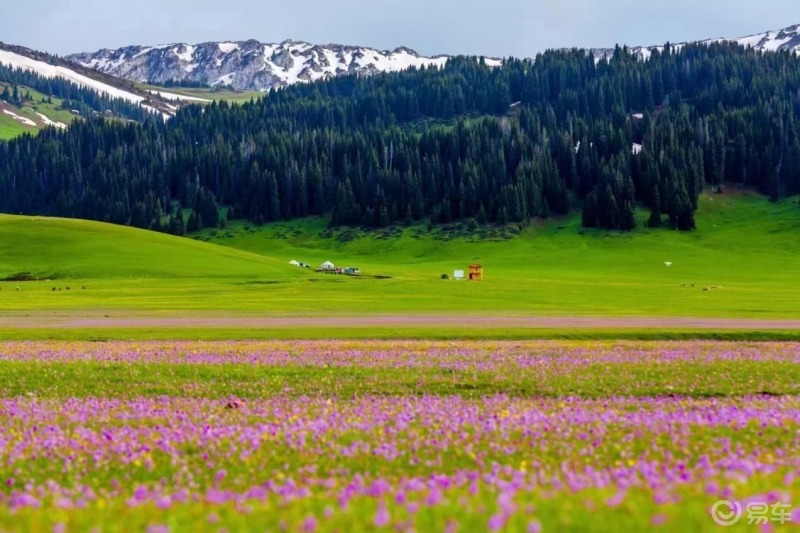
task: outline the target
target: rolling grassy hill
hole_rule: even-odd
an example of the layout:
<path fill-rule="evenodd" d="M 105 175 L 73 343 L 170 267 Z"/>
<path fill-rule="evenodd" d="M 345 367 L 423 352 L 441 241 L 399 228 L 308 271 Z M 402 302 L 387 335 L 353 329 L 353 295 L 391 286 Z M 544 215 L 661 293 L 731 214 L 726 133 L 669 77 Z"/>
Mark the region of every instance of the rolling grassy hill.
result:
<path fill-rule="evenodd" d="M 274 259 L 242 251 L 127 227 L 82 220 L 41 217 L 27 217 L 0 215 L 0 272 L 28 272 L 38 277 L 61 280 L 70 279 L 112 279 L 135 278 L 172 279 L 261 277 L 278 276 L 284 278 L 293 277 Z"/>
<path fill-rule="evenodd" d="M 536 223 L 512 237 L 506 228 L 507 239 L 485 230 L 483 237 L 462 230 L 419 226 L 366 233 L 354 230 L 329 230 L 321 218 L 255 228 L 239 222 L 227 229 L 206 231 L 189 240 L 96 222 L 8 216 L 0 216 L 0 278 L 12 278 L 21 273 L 51 281 L 0 282 L 0 312 L 88 311 L 113 310 L 134 313 L 176 314 L 191 312 L 309 316 L 393 314 L 672 316 L 800 318 L 800 242 L 796 238 L 800 217 L 796 198 L 773 205 L 756 194 L 738 193 L 703 195 L 696 233 L 643 229 L 627 234 L 581 229 L 578 217 Z M 364 275 L 360 278 L 326 275 L 288 265 L 291 259 L 317 264 L 325 260 L 360 267 Z M 473 262 L 486 266 L 485 282 L 458 282 L 439 278 Z M 72 291 L 57 290 L 69 285 Z"/>
<path fill-rule="evenodd" d="M 119 309 L 176 310 L 201 307 L 212 308 L 227 300 L 223 308 L 236 308 L 235 299 L 237 290 L 243 292 L 251 284 L 270 283 L 277 279 L 287 282 L 303 277 L 302 273 L 287 269 L 277 260 L 243 251 L 137 229 L 81 220 L 0 215 L 0 280 L 0 307 L 3 311 L 26 309 Z"/>

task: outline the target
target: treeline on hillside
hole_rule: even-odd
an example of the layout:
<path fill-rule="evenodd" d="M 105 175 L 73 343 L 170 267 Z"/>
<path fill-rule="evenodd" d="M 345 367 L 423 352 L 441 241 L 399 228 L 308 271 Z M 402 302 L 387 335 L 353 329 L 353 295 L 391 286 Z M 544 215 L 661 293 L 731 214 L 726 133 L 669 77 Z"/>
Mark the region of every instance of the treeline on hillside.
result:
<path fill-rule="evenodd" d="M 192 80 L 168 80 L 161 83 L 155 82 L 151 82 L 149 83 L 156 86 L 160 86 L 168 88 L 211 88 L 209 84 L 198 81 Z"/>
<path fill-rule="evenodd" d="M 19 107 L 23 103 L 22 99 L 25 94 L 18 88 L 22 86 L 29 87 L 49 97 L 55 97 L 63 100 L 62 107 L 67 110 L 75 110 L 86 116 L 91 116 L 93 112 L 102 113 L 108 110 L 112 111 L 115 116 L 137 121 L 143 121 L 151 114 L 140 106 L 123 99 L 111 98 L 91 89 L 82 88 L 63 78 L 48 78 L 31 71 L 19 68 L 13 69 L 0 63 L 0 81 L 8 84 L 11 88 L 3 92 L 3 99 Z"/>
<path fill-rule="evenodd" d="M 773 199 L 800 192 L 800 58 L 790 53 L 758 53 L 733 44 L 689 45 L 676 52 L 669 45 L 643 62 L 621 48 L 607 61 L 597 61 L 584 51 L 554 51 L 538 56 L 534 61 L 508 60 L 501 68 L 491 68 L 474 58 L 453 59 L 444 69 L 425 69 L 367 77 L 348 76 L 273 92 L 254 102 L 233 106 L 224 102 L 186 107 L 167 123 L 152 119 L 139 126 L 92 119 L 61 132 L 50 130 L 34 138 L 21 138 L 0 146 L 0 211 L 90 218 L 177 233 L 220 224 L 225 217 L 245 218 L 256 223 L 330 212 L 333 224 L 380 226 L 429 218 L 435 223 L 474 217 L 479 222 L 513 222 L 581 209 L 584 226 L 627 230 L 636 226 L 635 208 L 640 204 L 650 209 L 649 225 L 693 229 L 698 196 L 703 187 L 732 183 L 758 188 Z M 184 221 L 183 208 L 192 214 Z"/>

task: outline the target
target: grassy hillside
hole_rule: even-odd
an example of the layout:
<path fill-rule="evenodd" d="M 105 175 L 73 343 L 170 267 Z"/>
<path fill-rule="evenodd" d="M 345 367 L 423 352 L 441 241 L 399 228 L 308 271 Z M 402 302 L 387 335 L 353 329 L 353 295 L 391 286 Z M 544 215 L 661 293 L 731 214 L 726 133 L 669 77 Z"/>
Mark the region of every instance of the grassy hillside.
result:
<path fill-rule="evenodd" d="M 35 133 L 44 128 L 48 125 L 46 120 L 39 115 L 44 115 L 49 121 L 66 125 L 70 124 L 76 117 L 70 111 L 61 109 L 62 100 L 51 96 L 49 103 L 41 101 L 46 96 L 31 88 L 24 86 L 18 86 L 21 94 L 29 93 L 31 98 L 27 100 L 19 107 L 0 101 L 0 140 L 8 140 L 24 133 Z M 0 82 L 0 93 L 9 84 Z M 4 109 L 14 113 L 18 118 L 3 112 Z M 27 123 L 22 119 L 26 119 L 34 124 Z"/>
<path fill-rule="evenodd" d="M 262 277 L 277 276 L 291 279 L 292 271 L 288 272 L 274 259 L 234 249 L 127 227 L 82 220 L 4 215 L 0 215 L 0 272 L 6 277 L 16 272 L 28 272 L 42 278 L 61 279 L 109 279 L 140 278 L 169 279 Z"/>
<path fill-rule="evenodd" d="M 328 231 L 324 220 L 312 219 L 257 228 L 238 223 L 225 230 L 205 231 L 192 240 L 92 222 L 6 216 L 0 217 L 0 279 L 25 271 L 54 281 L 0 282 L 0 308 L 5 311 L 107 309 L 166 312 L 186 310 L 320 315 L 390 313 L 430 313 L 506 315 L 665 315 L 772 318 L 800 318 L 800 209 L 795 198 L 774 205 L 754 193 L 704 195 L 698 217 L 698 231 L 690 233 L 644 229 L 627 234 L 581 229 L 578 217 L 537 223 L 513 237 L 511 229 L 476 236 L 465 231 L 419 226 L 367 233 L 350 230 Z M 290 266 L 292 258 L 316 265 L 327 259 L 343 266 L 359 266 L 364 274 L 361 278 L 324 275 Z M 484 264 L 486 279 L 482 282 L 458 282 L 439 278 L 473 262 Z M 72 292 L 51 290 L 71 283 Z"/>
<path fill-rule="evenodd" d="M 7 311 L 17 309 L 178 309 L 203 305 L 214 308 L 219 300 L 231 295 L 230 287 L 244 288 L 249 284 L 269 283 L 277 278 L 286 281 L 301 277 L 303 273 L 287 270 L 275 260 L 251 253 L 157 233 L 107 224 L 78 220 L 0 215 L 0 279 L 8 280 L 0 282 L 0 308 Z M 236 305 L 232 300 L 227 308 Z"/>
<path fill-rule="evenodd" d="M 261 97 L 265 94 L 259 91 L 235 91 L 230 89 L 216 88 L 197 88 L 175 87 L 164 87 L 157 85 L 137 83 L 138 88 L 148 91 L 156 91 L 198 99 L 212 101 L 220 101 L 224 100 L 233 103 L 239 103 L 248 102 L 252 99 Z M 194 102 L 202 104 L 204 102 Z"/>

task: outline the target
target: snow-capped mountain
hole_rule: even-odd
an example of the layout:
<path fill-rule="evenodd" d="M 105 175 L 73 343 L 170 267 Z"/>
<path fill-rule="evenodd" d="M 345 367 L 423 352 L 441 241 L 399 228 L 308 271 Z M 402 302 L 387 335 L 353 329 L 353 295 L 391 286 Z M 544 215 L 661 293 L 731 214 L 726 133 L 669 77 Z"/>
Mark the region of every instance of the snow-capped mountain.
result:
<path fill-rule="evenodd" d="M 425 57 L 408 48 L 398 48 L 392 51 L 383 51 L 371 48 L 339 45 L 313 45 L 305 42 L 287 41 L 277 44 L 270 44 L 249 40 L 241 42 L 210 42 L 196 45 L 174 44 L 149 47 L 137 46 L 72 55 L 65 58 L 84 66 L 130 80 L 160 84 L 170 81 L 192 81 L 214 86 L 228 86 L 237 90 L 267 90 L 273 87 L 282 87 L 296 83 L 314 81 L 348 73 L 396 72 L 415 67 L 445 65 L 448 56 Z M 490 64 L 500 64 L 499 60 L 487 59 Z"/>
<path fill-rule="evenodd" d="M 753 47 L 758 50 L 769 51 L 779 51 L 784 50 L 793 51 L 796 53 L 800 52 L 800 23 L 778 31 L 772 31 L 741 38 L 736 40 L 740 45 Z"/>
<path fill-rule="evenodd" d="M 710 39 L 699 42 L 703 44 L 710 44 L 718 42 L 735 42 L 743 46 L 752 48 L 758 51 L 773 52 L 784 50 L 800 54 L 800 23 L 777 31 L 769 31 L 749 36 L 734 39 L 722 38 Z M 643 59 L 647 59 L 653 50 L 663 50 L 663 46 L 638 46 L 630 48 L 631 53 L 641 56 Z M 614 48 L 601 48 L 592 50 L 596 58 L 601 59 L 610 57 L 614 52 Z M 677 43 L 672 45 L 677 49 L 687 43 Z"/>
<path fill-rule="evenodd" d="M 443 66 L 450 57 L 445 55 L 425 57 L 404 46 L 388 52 L 372 48 L 340 45 L 318 45 L 290 40 L 275 45 L 249 40 L 237 42 L 211 42 L 194 45 L 186 44 L 173 44 L 154 46 L 132 46 L 114 50 L 104 49 L 94 53 L 84 53 L 67 56 L 67 60 L 91 69 L 134 81 L 161 84 L 171 81 L 190 81 L 212 86 L 228 86 L 237 90 L 264 90 L 351 73 L 394 72 L 421 66 Z M 800 24 L 777 31 L 771 31 L 736 39 L 710 39 L 702 42 L 732 41 L 764 51 L 792 50 L 800 53 Z M 646 59 L 653 50 L 662 46 L 640 46 L 629 49 Z M 592 50 L 598 59 L 606 58 L 613 54 L 614 48 L 600 48 Z M 499 65 L 501 60 L 487 59 L 487 64 Z"/>

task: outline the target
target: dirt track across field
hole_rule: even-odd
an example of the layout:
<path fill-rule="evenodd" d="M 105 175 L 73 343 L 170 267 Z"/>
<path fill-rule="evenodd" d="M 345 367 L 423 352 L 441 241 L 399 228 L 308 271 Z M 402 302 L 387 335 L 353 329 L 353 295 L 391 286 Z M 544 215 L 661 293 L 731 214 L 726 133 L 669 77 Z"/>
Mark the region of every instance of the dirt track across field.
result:
<path fill-rule="evenodd" d="M 680 317 L 601 317 L 579 316 L 452 316 L 397 315 L 345 316 L 307 316 L 299 317 L 277 316 L 212 316 L 208 314 L 184 316 L 157 316 L 116 314 L 110 311 L 108 315 L 88 314 L 54 314 L 0 315 L 0 328 L 38 329 L 45 328 L 70 329 L 191 328 L 268 329 L 318 328 L 415 328 L 419 327 L 473 329 L 690 329 L 717 330 L 800 330 L 800 320 L 781 319 L 715 318 Z"/>

